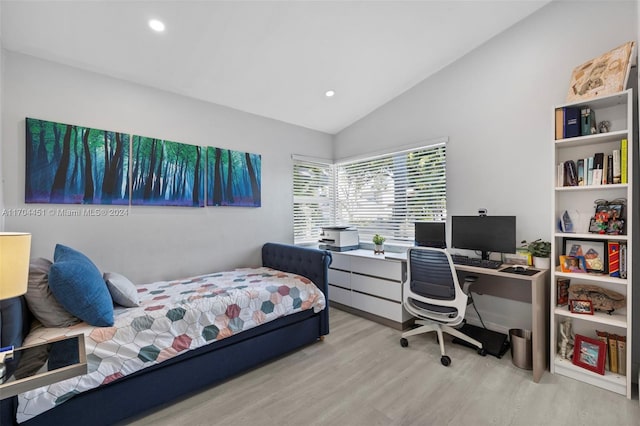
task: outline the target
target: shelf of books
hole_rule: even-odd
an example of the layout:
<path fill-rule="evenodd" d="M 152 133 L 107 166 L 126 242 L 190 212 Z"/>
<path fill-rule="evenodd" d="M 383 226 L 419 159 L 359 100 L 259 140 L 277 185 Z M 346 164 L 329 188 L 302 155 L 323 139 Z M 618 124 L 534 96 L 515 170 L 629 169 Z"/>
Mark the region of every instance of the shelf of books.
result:
<path fill-rule="evenodd" d="M 554 130 L 553 149 L 555 181 L 553 186 L 552 209 L 553 219 L 551 265 L 551 304 L 550 345 L 551 373 L 568 376 L 631 398 L 631 383 L 632 223 L 632 213 L 633 103 L 632 89 L 613 94 L 553 107 Z"/>

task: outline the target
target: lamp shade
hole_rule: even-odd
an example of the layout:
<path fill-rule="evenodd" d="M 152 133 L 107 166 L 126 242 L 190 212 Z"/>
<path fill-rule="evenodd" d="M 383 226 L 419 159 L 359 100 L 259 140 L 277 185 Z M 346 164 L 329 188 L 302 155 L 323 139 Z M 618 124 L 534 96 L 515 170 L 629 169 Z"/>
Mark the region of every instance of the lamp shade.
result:
<path fill-rule="evenodd" d="M 30 251 L 31 241 L 31 234 L 27 233 L 11 232 L 0 232 L 0 300 L 3 300 L 25 294 L 27 290 L 29 270 Z"/>

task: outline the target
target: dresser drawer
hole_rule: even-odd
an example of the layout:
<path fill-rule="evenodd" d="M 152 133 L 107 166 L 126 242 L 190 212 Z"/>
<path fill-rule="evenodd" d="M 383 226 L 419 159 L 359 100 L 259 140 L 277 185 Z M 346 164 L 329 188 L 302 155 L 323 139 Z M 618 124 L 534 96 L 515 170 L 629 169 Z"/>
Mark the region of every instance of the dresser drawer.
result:
<path fill-rule="evenodd" d="M 351 288 L 351 273 L 343 271 L 329 269 L 328 274 L 328 280 L 329 284 L 338 286 L 349 289 Z"/>
<path fill-rule="evenodd" d="M 351 271 L 362 274 L 383 278 L 400 282 L 403 276 L 403 262 L 380 259 L 368 259 L 360 257 L 354 257 L 351 261 Z"/>
<path fill-rule="evenodd" d="M 402 292 L 402 284 L 398 282 L 381 279 L 357 274 L 352 274 L 351 279 L 351 288 L 357 291 L 392 300 L 392 301 L 401 302 Z"/>
<path fill-rule="evenodd" d="M 329 300 L 348 306 L 351 306 L 352 302 L 351 297 L 351 290 L 346 290 L 342 288 L 329 285 Z"/>
<path fill-rule="evenodd" d="M 351 264 L 351 256 L 337 253 L 332 253 L 332 261 L 330 267 L 330 269 L 350 270 Z"/>
<path fill-rule="evenodd" d="M 351 295 L 351 306 L 357 309 L 375 314 L 376 315 L 386 318 L 399 323 L 403 322 L 403 309 L 401 304 L 359 293 L 354 291 Z"/>

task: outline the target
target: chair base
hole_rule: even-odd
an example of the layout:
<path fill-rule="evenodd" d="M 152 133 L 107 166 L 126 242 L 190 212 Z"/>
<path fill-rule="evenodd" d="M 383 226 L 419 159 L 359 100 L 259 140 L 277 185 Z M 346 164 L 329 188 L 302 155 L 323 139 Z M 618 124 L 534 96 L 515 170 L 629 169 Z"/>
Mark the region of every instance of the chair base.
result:
<path fill-rule="evenodd" d="M 450 362 L 449 358 L 446 354 L 444 344 L 444 332 L 467 343 L 477 348 L 478 352 L 482 354 L 486 353 L 481 342 L 463 333 L 459 330 L 447 325 L 437 323 L 423 320 L 416 320 L 415 324 L 420 326 L 402 333 L 401 343 L 402 347 L 407 345 L 406 338 L 412 336 L 427 333 L 433 331 L 437 333 L 442 358 L 441 358 L 443 365 L 447 366 Z"/>

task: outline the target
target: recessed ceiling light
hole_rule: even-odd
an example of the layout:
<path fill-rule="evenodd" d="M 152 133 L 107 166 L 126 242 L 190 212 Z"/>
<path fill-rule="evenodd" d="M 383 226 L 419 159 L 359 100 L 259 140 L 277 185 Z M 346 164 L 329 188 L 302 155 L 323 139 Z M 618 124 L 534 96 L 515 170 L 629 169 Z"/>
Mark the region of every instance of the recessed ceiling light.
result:
<path fill-rule="evenodd" d="M 162 22 L 156 19 L 150 19 L 148 23 L 149 27 L 155 31 L 159 32 L 163 32 L 165 29 L 165 24 Z"/>
<path fill-rule="evenodd" d="M 325 92 L 325 96 L 328 97 L 333 97 L 335 95 L 335 91 L 333 90 L 329 90 Z"/>

